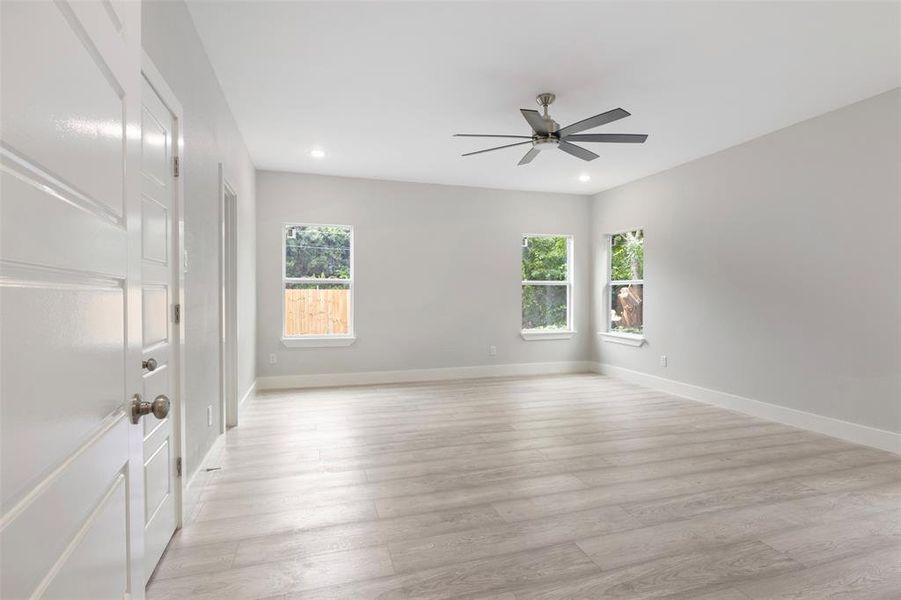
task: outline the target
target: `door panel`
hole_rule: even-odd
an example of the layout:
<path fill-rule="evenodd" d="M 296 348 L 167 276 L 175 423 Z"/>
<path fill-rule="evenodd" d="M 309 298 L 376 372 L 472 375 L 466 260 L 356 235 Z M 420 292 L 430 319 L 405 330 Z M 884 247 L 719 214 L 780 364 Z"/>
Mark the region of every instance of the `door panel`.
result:
<path fill-rule="evenodd" d="M 142 169 L 144 176 L 153 179 L 158 187 L 149 189 L 150 193 L 166 191 L 168 180 L 170 176 L 170 148 L 171 124 L 162 122 L 160 120 L 168 121 L 168 111 L 145 81 L 144 88 L 144 106 L 142 112 Z"/>
<path fill-rule="evenodd" d="M 168 259 L 167 241 L 167 229 L 169 218 L 168 210 L 156 201 L 145 197 L 142 202 L 142 219 L 143 255 L 144 259 L 166 264 Z"/>
<path fill-rule="evenodd" d="M 84 534 L 57 576 L 49 584 L 41 600 L 72 600 L 76 597 L 85 599 L 118 598 L 127 583 L 126 576 L 126 546 L 124 542 L 127 535 L 126 492 L 125 475 L 120 475 L 92 515 L 92 525 Z M 111 574 L 109 577 L 84 577 L 91 573 Z"/>
<path fill-rule="evenodd" d="M 0 244 L 0 252 L 5 260 L 26 263 L 35 263 L 70 270 L 83 270 L 95 273 L 124 273 L 126 269 L 127 247 L 122 234 L 123 224 L 120 218 L 113 219 L 105 212 L 92 210 L 90 205 L 69 202 L 72 196 L 63 189 L 51 187 L 52 176 L 29 172 L 26 165 L 17 164 L 11 152 L 7 152 L 2 161 L 9 166 L 0 169 L 0 182 L 3 194 L 0 203 L 0 221 L 16 225 L 4 228 Z M 41 244 L 32 244 L 34 232 L 40 232 Z M 71 252 L 72 247 L 81 248 L 83 252 Z"/>
<path fill-rule="evenodd" d="M 65 7 L 61 10 L 52 2 L 31 2 L 26 10 L 15 2 L 4 13 L 2 31 L 4 47 L 14 48 L 19 61 L 5 54 L 2 73 L 4 113 L 17 118 L 3 119 L 3 140 L 24 156 L 36 161 L 89 201 L 98 203 L 118 217 L 123 216 L 124 112 L 122 83 L 114 78 L 109 64 L 97 59 L 85 45 L 84 29 Z"/>
<path fill-rule="evenodd" d="M 173 266 L 169 258 L 176 254 L 170 251 L 173 207 L 175 190 L 173 168 L 175 118 L 149 84 L 143 79 L 142 110 L 142 198 L 144 222 L 142 248 L 144 359 L 154 358 L 157 368 L 144 374 L 144 395 L 149 401 L 163 394 L 172 400 L 176 400 L 172 344 Z M 144 458 L 145 509 L 145 574 L 149 578 L 177 526 L 176 483 L 176 459 L 173 417 L 159 421 L 145 420 Z"/>
<path fill-rule="evenodd" d="M 3 567 L 2 598 L 27 598 L 41 585 L 42 581 L 58 561 L 66 562 L 64 555 L 69 545 L 78 546 L 79 538 L 90 532 L 97 524 L 89 519 L 110 490 L 119 485 L 127 470 L 121 459 L 122 449 L 128 445 L 129 422 L 114 413 L 105 422 L 106 427 L 84 446 L 81 453 L 56 477 L 47 481 L 47 488 L 10 520 L 2 533 Z"/>
<path fill-rule="evenodd" d="M 2 278 L 2 305 L 0 350 L 3 363 L 1 432 L 3 440 L 2 469 L 2 508 L 5 513 L 51 470 L 65 461 L 72 451 L 80 445 L 92 428 L 112 412 L 122 409 L 125 383 L 122 367 L 125 332 L 124 319 L 125 303 L 121 280 L 98 281 L 46 269 L 14 268 L 5 263 Z M 27 380 L 27 374 L 13 372 L 13 365 L 20 365 L 31 373 L 44 375 Z M 68 398 L 67 406 L 62 406 L 63 398 Z"/>
<path fill-rule="evenodd" d="M 146 491 L 145 504 L 146 513 L 151 518 L 160 508 L 172 492 L 170 488 L 169 471 L 168 465 L 172 458 L 168 437 L 164 437 L 156 450 L 146 459 L 145 470 Z"/>
<path fill-rule="evenodd" d="M 0 597 L 143 598 L 143 528 L 133 526 L 143 520 L 141 428 L 130 423 L 130 397 L 140 390 L 140 267 L 133 249 L 140 247 L 140 141 L 133 135 L 140 127 L 140 4 L 123 2 L 112 11 L 101 2 L 4 2 L 0 3 L 0 238 L 0 555 Z"/>
<path fill-rule="evenodd" d="M 167 285 L 152 285 L 145 282 L 143 292 L 143 334 L 145 348 L 168 343 L 169 308 L 168 289 Z M 159 361 L 157 354 L 152 356 Z"/>

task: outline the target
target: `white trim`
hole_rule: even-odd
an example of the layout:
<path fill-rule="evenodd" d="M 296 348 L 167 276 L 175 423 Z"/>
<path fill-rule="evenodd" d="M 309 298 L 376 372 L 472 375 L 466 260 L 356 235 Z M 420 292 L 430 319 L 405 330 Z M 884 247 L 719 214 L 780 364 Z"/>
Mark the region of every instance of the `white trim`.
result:
<path fill-rule="evenodd" d="M 177 484 L 174 496 L 176 511 L 177 526 L 181 528 L 184 524 L 185 493 L 187 488 L 185 473 L 188 467 L 187 458 L 185 389 L 186 391 L 186 349 L 185 340 L 186 304 L 185 300 L 186 274 L 185 233 L 184 146 L 184 108 L 147 52 L 142 48 L 141 72 L 143 77 L 151 86 L 165 105 L 173 113 L 175 124 L 175 155 L 179 160 L 181 172 L 174 178 L 175 196 L 170 217 L 173 221 L 172 226 L 172 240 L 176 251 L 171 254 L 175 260 L 176 270 L 174 281 L 174 303 L 180 306 L 179 324 L 173 323 L 173 339 L 170 344 L 174 351 L 175 385 L 172 414 L 175 420 L 173 427 L 175 435 L 177 457 L 182 459 L 182 477 L 177 478 Z"/>
<path fill-rule="evenodd" d="M 593 372 L 593 363 L 586 361 L 566 361 L 562 362 L 528 363 L 406 370 L 336 373 L 261 377 L 257 379 L 258 389 L 263 390 L 360 385 L 469 379 Z"/>
<path fill-rule="evenodd" d="M 631 279 L 627 280 L 610 280 L 608 283 L 612 286 L 619 286 L 644 285 L 645 281 L 644 279 Z"/>
<path fill-rule="evenodd" d="M 167 83 L 146 50 L 142 50 L 143 55 L 141 69 L 142 73 L 167 107 L 180 118 L 183 116 L 184 112 L 181 104 L 177 97 Z M 179 129 L 179 150 L 181 150 L 183 139 L 183 132 Z"/>
<path fill-rule="evenodd" d="M 556 340 L 570 339 L 574 336 L 576 332 L 572 330 L 523 330 L 519 333 L 523 339 L 527 341 Z"/>
<path fill-rule="evenodd" d="M 237 234 L 238 194 L 227 178 L 225 165 L 219 162 L 219 225 L 220 229 L 219 252 L 219 291 L 220 335 L 219 343 L 220 365 L 220 433 L 225 433 L 228 427 L 238 426 L 237 336 L 237 242 Z"/>
<path fill-rule="evenodd" d="M 694 400 L 826 435 L 847 441 L 895 453 L 901 454 L 901 433 L 897 433 L 748 398 L 729 393 L 664 378 L 608 364 L 594 363 L 595 372 Z"/>
<path fill-rule="evenodd" d="M 256 378 L 239 400 L 238 405 L 241 408 L 247 400 L 255 394 L 257 387 L 257 381 Z"/>
<path fill-rule="evenodd" d="M 182 527 L 191 523 L 202 506 L 201 500 L 205 491 L 205 487 L 215 475 L 215 471 L 211 472 L 205 471 L 206 466 L 217 461 L 225 448 L 227 435 L 219 434 L 206 453 L 198 462 L 198 468 L 189 476 L 187 472 L 183 471 L 182 481 L 184 481 L 184 513 Z"/>
<path fill-rule="evenodd" d="M 304 336 L 282 337 L 281 340 L 283 345 L 290 348 L 340 347 L 351 346 L 356 340 L 356 336 L 334 335 L 328 335 L 326 336 Z"/>
<path fill-rule="evenodd" d="M 218 435 L 204 456 L 199 460 L 197 469 L 188 478 L 187 474 L 183 474 L 186 481 L 186 490 L 196 491 L 195 494 L 199 496 L 206 484 L 202 481 L 210 476 L 205 469 L 209 464 L 218 458 L 225 447 L 226 435 Z"/>
<path fill-rule="evenodd" d="M 598 332 L 598 335 L 601 336 L 604 342 L 621 344 L 635 347 L 639 347 L 645 344 L 646 340 L 642 335 L 634 334 L 610 332 Z"/>

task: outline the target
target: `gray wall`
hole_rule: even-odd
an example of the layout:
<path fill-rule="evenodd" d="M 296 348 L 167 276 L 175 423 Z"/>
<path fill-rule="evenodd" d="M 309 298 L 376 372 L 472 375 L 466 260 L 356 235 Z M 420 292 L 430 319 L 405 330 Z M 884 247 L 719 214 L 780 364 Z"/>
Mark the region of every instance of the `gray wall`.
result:
<path fill-rule="evenodd" d="M 593 338 L 592 360 L 894 432 L 901 431 L 901 241 L 901 190 L 899 149 L 901 93 L 898 89 L 596 196 L 592 204 L 596 272 L 603 271 L 603 234 L 643 225 L 646 233 L 646 347 L 638 348 L 616 345 Z M 593 325 L 596 332 L 605 328 L 603 280 L 598 277 L 593 288 Z M 668 368 L 658 366 L 661 354 L 668 356 Z"/>
<path fill-rule="evenodd" d="M 219 196 L 218 163 L 223 162 L 226 176 L 238 193 L 238 392 L 241 396 L 252 384 L 255 377 L 256 300 L 255 291 L 255 170 L 184 2 L 144 1 L 142 7 L 142 45 L 184 107 L 184 139 L 183 170 L 186 209 L 185 224 L 187 257 L 185 323 L 186 357 L 186 419 L 187 467 L 193 472 L 218 435 L 220 418 L 219 319 Z M 207 425 L 207 405 L 214 407 L 213 427 Z"/>
<path fill-rule="evenodd" d="M 588 326 L 589 205 L 587 197 L 295 174 L 260 171 L 257 175 L 258 376 L 290 375 L 585 360 L 591 335 Z M 285 348 L 281 342 L 281 279 L 282 225 L 286 222 L 346 224 L 355 227 L 355 345 L 340 348 Z M 520 283 L 521 235 L 525 232 L 571 234 L 575 235 L 575 324 L 578 334 L 570 340 L 524 341 L 520 336 Z M 497 345 L 497 356 L 488 356 L 488 345 Z M 275 366 L 268 363 L 270 352 L 279 357 Z"/>

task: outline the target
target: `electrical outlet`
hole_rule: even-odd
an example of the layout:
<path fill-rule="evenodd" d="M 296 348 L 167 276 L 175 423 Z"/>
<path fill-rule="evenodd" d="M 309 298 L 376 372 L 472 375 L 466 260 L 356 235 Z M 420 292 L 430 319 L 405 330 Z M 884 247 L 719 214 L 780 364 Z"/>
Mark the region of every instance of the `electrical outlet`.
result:
<path fill-rule="evenodd" d="M 270 353 L 269 356 L 269 364 L 276 364 L 277 362 L 277 354 L 275 353 Z"/>
<path fill-rule="evenodd" d="M 489 345 L 488 352 L 489 356 L 496 356 L 497 354 L 497 347 L 494 345 Z"/>
<path fill-rule="evenodd" d="M 667 356 L 665 355 L 660 355 L 659 362 L 660 367 L 667 367 Z"/>
<path fill-rule="evenodd" d="M 208 405 L 207 409 L 208 425 L 208 426 L 212 426 L 213 424 L 213 410 L 212 405 Z"/>

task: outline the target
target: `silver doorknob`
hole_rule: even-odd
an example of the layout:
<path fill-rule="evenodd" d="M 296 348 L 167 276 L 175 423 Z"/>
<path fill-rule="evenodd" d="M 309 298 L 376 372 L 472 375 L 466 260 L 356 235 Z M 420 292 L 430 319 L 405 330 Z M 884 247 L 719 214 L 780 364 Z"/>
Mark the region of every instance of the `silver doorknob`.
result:
<path fill-rule="evenodd" d="M 158 419 L 163 419 L 167 417 L 170 409 L 171 403 L 167 396 L 162 394 L 158 395 L 152 402 L 144 401 L 139 394 L 135 394 L 132 403 L 132 423 L 137 424 L 142 416 L 149 414 L 153 414 Z"/>
<path fill-rule="evenodd" d="M 158 364 L 157 360 L 153 358 L 151 358 L 142 361 L 142 368 L 143 368 L 150 372 L 154 371 L 157 368 Z"/>

